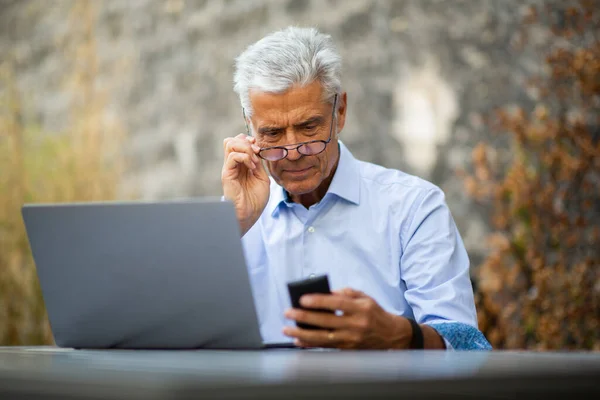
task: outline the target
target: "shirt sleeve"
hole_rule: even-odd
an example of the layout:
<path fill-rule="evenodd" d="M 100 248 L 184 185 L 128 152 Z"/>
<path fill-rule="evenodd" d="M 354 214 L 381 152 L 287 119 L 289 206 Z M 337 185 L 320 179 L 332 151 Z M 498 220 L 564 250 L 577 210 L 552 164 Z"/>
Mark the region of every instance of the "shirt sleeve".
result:
<path fill-rule="evenodd" d="M 446 204 L 443 192 L 435 186 L 421 195 L 413 204 L 410 221 L 402 231 L 401 275 L 406 286 L 405 297 L 412 309 L 416 322 L 434 327 L 451 322 L 469 326 L 478 331 L 474 297 L 469 272 L 469 260 L 461 238 L 449 209 Z M 447 336 L 449 329 L 442 331 L 436 329 L 444 339 L 448 348 L 455 348 L 453 341 Z"/>
<path fill-rule="evenodd" d="M 476 328 L 466 324 L 455 322 L 448 322 L 444 323 L 433 323 L 428 325 L 435 329 L 443 337 L 447 350 L 491 350 L 492 347 L 483 334 Z"/>

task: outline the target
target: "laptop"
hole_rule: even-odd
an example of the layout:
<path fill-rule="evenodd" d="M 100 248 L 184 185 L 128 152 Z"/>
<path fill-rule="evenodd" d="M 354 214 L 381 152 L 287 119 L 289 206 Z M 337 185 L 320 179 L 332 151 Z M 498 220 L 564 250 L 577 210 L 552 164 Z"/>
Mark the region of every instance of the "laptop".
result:
<path fill-rule="evenodd" d="M 114 202 L 51 204 L 25 204 L 22 213 L 54 339 L 59 347 L 90 349 L 253 349 L 294 347 L 292 343 L 263 343 L 233 204 L 213 197 L 200 199 L 154 202 Z"/>

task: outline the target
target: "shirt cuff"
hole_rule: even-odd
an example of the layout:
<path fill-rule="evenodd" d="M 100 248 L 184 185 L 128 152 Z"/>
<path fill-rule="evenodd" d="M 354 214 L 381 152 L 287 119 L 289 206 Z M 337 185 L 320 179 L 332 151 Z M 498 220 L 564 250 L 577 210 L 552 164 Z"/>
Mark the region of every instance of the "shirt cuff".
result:
<path fill-rule="evenodd" d="M 454 349 L 451 343 L 444 337 L 440 335 L 442 338 L 445 344 L 446 348 L 446 350 L 454 350 Z"/>
<path fill-rule="evenodd" d="M 442 323 L 428 323 L 428 325 L 435 329 L 442 337 L 449 349 L 458 350 L 492 350 L 492 347 L 482 333 L 476 328 L 470 325 L 462 323 L 449 321 Z"/>

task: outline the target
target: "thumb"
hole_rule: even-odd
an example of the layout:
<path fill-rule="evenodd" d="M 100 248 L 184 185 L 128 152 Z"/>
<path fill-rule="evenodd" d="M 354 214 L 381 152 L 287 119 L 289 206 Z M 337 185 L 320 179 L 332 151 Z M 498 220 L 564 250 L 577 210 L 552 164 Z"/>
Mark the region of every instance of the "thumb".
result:
<path fill-rule="evenodd" d="M 367 297 L 366 294 L 361 291 L 360 291 L 350 288 L 347 287 L 339 290 L 335 290 L 334 293 L 337 294 L 357 299 L 360 298 Z"/>
<path fill-rule="evenodd" d="M 265 181 L 269 181 L 269 177 L 264 165 L 262 161 L 260 161 L 256 164 L 257 168 L 254 170 L 254 174 L 261 180 Z"/>

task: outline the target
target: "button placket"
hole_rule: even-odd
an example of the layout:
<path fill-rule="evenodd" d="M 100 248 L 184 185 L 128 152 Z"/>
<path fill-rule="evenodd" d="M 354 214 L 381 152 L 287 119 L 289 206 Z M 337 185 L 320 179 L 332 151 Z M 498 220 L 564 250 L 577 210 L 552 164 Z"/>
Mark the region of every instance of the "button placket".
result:
<path fill-rule="evenodd" d="M 314 249 L 313 241 L 312 236 L 314 234 L 315 230 L 314 226 L 310 225 L 305 228 L 303 238 L 304 236 L 304 264 L 303 266 L 304 272 L 303 276 L 307 278 L 312 278 L 316 276 L 314 272 L 314 267 L 312 264 L 313 259 L 311 250 Z M 307 221 L 308 224 L 313 221 Z"/>

